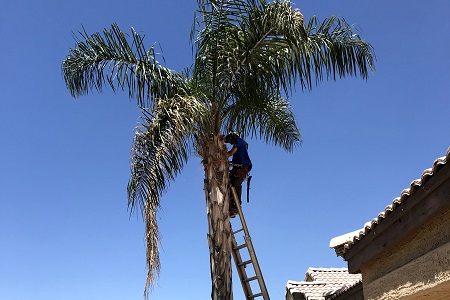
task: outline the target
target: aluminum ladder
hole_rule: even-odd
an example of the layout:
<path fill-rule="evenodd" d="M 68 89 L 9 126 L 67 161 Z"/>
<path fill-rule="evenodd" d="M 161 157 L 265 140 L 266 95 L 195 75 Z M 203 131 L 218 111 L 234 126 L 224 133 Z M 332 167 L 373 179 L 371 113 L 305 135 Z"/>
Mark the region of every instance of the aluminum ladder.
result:
<path fill-rule="evenodd" d="M 265 300 L 270 300 L 260 267 L 256 255 L 246 223 L 241 206 L 237 200 L 238 198 L 235 188 L 231 187 L 232 194 L 238 211 L 237 217 L 238 215 L 242 228 L 233 232 L 232 228 L 232 253 L 240 280 L 245 294 L 246 300 L 251 300 L 260 297 Z M 256 280 L 259 286 L 259 292 L 254 293 L 251 283 L 255 281 Z M 240 251 L 246 249 L 247 249 L 248 260 L 243 261 L 244 252 L 242 256 Z M 246 272 L 251 270 L 247 269 L 248 265 L 253 267 L 254 274 L 250 274 L 250 278 Z M 238 245 L 236 238 L 243 239 L 243 243 Z M 257 287 L 253 284 L 253 288 Z"/>

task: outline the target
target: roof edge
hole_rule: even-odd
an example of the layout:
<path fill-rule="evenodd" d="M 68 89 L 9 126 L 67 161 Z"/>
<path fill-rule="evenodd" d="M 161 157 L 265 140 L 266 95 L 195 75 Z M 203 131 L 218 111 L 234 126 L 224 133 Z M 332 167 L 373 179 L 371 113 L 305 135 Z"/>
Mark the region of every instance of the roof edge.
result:
<path fill-rule="evenodd" d="M 402 191 L 400 196 L 394 199 L 390 205 L 386 206 L 385 210 L 379 213 L 377 217 L 368 222 L 365 223 L 363 228 L 340 236 L 335 237 L 330 240 L 330 248 L 334 248 L 337 255 L 343 257 L 348 251 L 368 234 L 372 229 L 378 225 L 394 211 L 396 210 L 399 205 L 412 195 L 432 177 L 438 173 L 441 168 L 450 162 L 450 147 L 448 147 L 445 156 L 437 158 L 434 162 L 431 168 L 425 169 L 422 173 L 421 178 L 411 182 L 410 187 Z"/>

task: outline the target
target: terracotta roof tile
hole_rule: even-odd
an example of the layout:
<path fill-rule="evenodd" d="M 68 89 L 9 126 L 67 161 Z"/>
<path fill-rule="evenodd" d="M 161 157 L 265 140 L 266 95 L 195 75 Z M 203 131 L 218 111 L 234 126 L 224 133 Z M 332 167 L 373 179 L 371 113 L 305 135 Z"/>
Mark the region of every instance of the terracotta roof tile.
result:
<path fill-rule="evenodd" d="M 347 268 L 309 268 L 306 273 L 305 280 L 300 282 L 292 281 L 288 281 L 286 286 L 287 292 L 292 294 L 297 293 L 301 293 L 308 300 L 325 300 L 325 295 L 331 295 L 336 292 L 342 292 L 343 289 L 347 289 L 352 286 L 361 282 L 361 274 L 349 274 Z"/>
<path fill-rule="evenodd" d="M 386 207 L 384 211 L 380 212 L 376 218 L 364 224 L 363 228 L 359 230 L 340 236 L 333 238 L 330 242 L 330 247 L 335 249 L 335 251 L 338 256 L 342 256 L 359 241 L 394 211 L 395 211 L 400 204 L 404 202 L 441 169 L 445 165 L 450 161 L 450 146 L 447 150 L 446 155 L 435 160 L 432 167 L 423 171 L 420 179 L 415 180 L 411 183 L 409 188 L 403 190 L 399 197 L 395 198 L 391 204 Z"/>
<path fill-rule="evenodd" d="M 343 294 L 360 285 L 362 285 L 362 281 L 361 280 L 357 282 L 356 282 L 352 285 L 345 285 L 338 289 L 328 292 L 324 294 L 326 300 L 331 300 L 335 299 L 339 296 Z"/>

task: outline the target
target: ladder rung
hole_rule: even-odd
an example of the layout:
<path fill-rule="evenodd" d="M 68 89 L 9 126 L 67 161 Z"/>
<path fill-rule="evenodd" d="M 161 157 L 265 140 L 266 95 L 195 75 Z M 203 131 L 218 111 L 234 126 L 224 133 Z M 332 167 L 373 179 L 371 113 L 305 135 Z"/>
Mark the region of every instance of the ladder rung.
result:
<path fill-rule="evenodd" d="M 246 223 L 243 212 L 238 206 L 239 221 L 242 226 L 242 228 L 235 231 L 231 230 L 231 242 L 232 252 L 238 274 L 247 300 L 253 300 L 258 297 L 261 297 L 265 300 L 269 300 L 269 297 L 259 265 L 256 256 Z M 242 231 L 243 233 L 243 244 L 238 245 L 235 235 Z M 240 250 L 247 247 L 248 255 L 251 257 L 246 257 L 244 262 Z M 247 265 L 252 265 L 254 273 L 252 274 L 247 274 L 246 269 Z M 259 291 L 252 291 L 252 285 L 257 284 L 252 280 L 257 280 L 259 287 Z M 238 198 L 234 187 L 232 185 L 231 191 L 236 200 Z M 241 237 L 242 234 L 238 235 Z"/>
<path fill-rule="evenodd" d="M 246 282 L 249 282 L 254 280 L 257 279 L 257 276 L 252 276 L 254 277 L 247 278 L 242 281 Z"/>
<path fill-rule="evenodd" d="M 239 266 L 244 266 L 253 262 L 252 261 L 251 259 L 240 263 L 239 262 Z"/>
<path fill-rule="evenodd" d="M 247 245 L 246 243 L 243 244 L 232 249 L 236 250 L 239 250 L 244 248 L 248 246 Z"/>
<path fill-rule="evenodd" d="M 261 293 L 257 293 L 259 294 L 256 294 L 248 296 L 248 298 L 254 298 L 259 297 L 264 295 Z"/>
<path fill-rule="evenodd" d="M 233 234 L 239 233 L 240 232 L 244 230 L 243 228 L 242 228 L 238 230 L 233 232 Z"/>

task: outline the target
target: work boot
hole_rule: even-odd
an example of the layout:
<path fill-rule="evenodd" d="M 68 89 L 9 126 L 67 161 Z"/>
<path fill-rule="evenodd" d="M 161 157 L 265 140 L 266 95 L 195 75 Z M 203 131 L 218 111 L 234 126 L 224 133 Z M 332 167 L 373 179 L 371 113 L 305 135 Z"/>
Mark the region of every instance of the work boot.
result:
<path fill-rule="evenodd" d="M 233 198 L 230 199 L 229 208 L 229 214 L 231 218 L 234 218 L 238 212 L 238 210 L 235 203 Z"/>
<path fill-rule="evenodd" d="M 230 207 L 229 214 L 230 218 L 234 218 L 238 213 L 238 209 L 235 207 L 231 208 Z"/>

